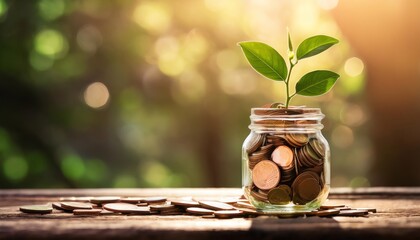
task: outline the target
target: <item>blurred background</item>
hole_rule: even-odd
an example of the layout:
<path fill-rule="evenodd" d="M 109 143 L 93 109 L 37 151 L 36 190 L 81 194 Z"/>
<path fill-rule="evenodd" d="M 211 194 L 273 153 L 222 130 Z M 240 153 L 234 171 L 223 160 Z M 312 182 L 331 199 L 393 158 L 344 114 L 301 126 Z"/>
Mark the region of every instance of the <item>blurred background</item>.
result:
<path fill-rule="evenodd" d="M 341 77 L 331 93 L 315 98 L 295 97 L 291 104 L 320 107 L 325 115 L 323 134 L 330 143 L 332 154 L 332 187 L 397 186 L 420 185 L 420 144 L 418 140 L 420 111 L 420 36 L 419 1 L 305 0 L 300 1 L 254 0 L 176 0 L 101 1 L 53 0 L 22 1 L 0 0 L 0 188 L 107 187 L 241 187 L 241 145 L 248 133 L 250 108 L 284 100 L 284 84 L 262 78 L 250 68 L 236 43 L 245 40 L 263 41 L 273 46 L 285 57 L 287 47 L 287 26 L 290 30 L 295 48 L 304 38 L 323 33 L 341 39 L 340 44 L 312 59 L 304 60 L 295 69 L 295 78 L 315 69 L 328 69 L 340 73 Z"/>

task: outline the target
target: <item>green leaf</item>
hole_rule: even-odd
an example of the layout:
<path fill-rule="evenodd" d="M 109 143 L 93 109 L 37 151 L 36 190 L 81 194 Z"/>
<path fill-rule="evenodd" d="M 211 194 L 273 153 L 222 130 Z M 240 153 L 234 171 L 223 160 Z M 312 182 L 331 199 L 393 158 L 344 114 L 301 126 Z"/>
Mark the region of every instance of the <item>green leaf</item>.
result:
<path fill-rule="evenodd" d="M 273 48 L 265 43 L 257 42 L 240 42 L 239 45 L 242 49 L 248 61 L 255 70 L 262 75 L 270 79 L 275 80 L 284 81 L 287 76 L 287 67 L 285 62 L 281 55 Z"/>
<path fill-rule="evenodd" d="M 326 50 L 335 44 L 339 42 L 337 39 L 328 36 L 322 35 L 318 35 L 306 39 L 298 46 L 297 53 L 297 58 L 298 60 L 316 55 Z"/>
<path fill-rule="evenodd" d="M 323 70 L 319 70 L 310 72 L 305 75 L 297 82 L 296 87 L 296 94 L 307 96 L 316 96 L 324 94 L 328 92 L 332 88 L 336 81 L 340 77 L 338 74 L 331 71 Z"/>

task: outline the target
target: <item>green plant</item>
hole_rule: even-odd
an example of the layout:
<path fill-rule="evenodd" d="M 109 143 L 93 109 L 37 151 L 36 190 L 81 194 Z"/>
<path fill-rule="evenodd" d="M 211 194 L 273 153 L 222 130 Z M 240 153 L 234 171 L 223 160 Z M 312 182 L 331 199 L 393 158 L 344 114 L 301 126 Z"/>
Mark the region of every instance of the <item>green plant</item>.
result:
<path fill-rule="evenodd" d="M 294 52 L 290 34 L 288 34 L 288 50 L 289 68 L 288 68 L 284 59 L 274 48 L 264 43 L 247 41 L 238 43 L 251 66 L 260 74 L 267 78 L 278 81 L 283 81 L 286 86 L 286 102 L 285 107 L 288 108 L 290 101 L 296 94 L 306 96 L 316 96 L 324 94 L 330 90 L 340 76 L 334 72 L 326 70 L 318 70 L 310 72 L 301 77 L 295 87 L 295 93 L 291 94 L 289 88 L 290 77 L 293 69 L 300 60 L 316 55 L 326 50 L 339 42 L 337 39 L 323 35 L 318 35 L 305 39 L 298 47 L 296 53 Z"/>

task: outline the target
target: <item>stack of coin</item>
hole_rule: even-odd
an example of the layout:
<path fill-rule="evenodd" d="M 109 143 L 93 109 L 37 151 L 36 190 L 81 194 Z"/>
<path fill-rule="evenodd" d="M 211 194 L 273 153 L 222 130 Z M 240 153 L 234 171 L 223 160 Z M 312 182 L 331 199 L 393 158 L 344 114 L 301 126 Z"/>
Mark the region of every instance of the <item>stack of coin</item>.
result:
<path fill-rule="evenodd" d="M 259 189 L 256 187 L 254 187 L 250 192 L 251 196 L 255 198 L 256 200 L 264 202 L 268 202 L 268 193 L 264 191 Z"/>
<path fill-rule="evenodd" d="M 263 146 L 258 149 L 259 150 L 254 152 L 250 155 L 249 156 L 249 168 L 252 169 L 254 168 L 256 164 L 263 160 L 271 158 L 269 157 L 274 146 L 275 145 L 270 144 L 269 145 Z"/>
<path fill-rule="evenodd" d="M 262 134 L 251 134 L 247 142 L 246 148 L 246 152 L 249 154 L 250 154 L 256 151 L 263 143 L 264 139 L 264 135 Z"/>
<path fill-rule="evenodd" d="M 292 191 L 290 187 L 286 185 L 281 185 L 277 187 L 270 190 L 268 193 L 267 198 L 268 196 L 268 201 L 273 204 L 287 204 L 291 201 L 291 197 Z"/>
<path fill-rule="evenodd" d="M 158 213 L 161 215 L 182 215 L 184 212 L 185 214 L 185 209 L 182 207 L 177 206 L 170 204 L 168 204 L 164 203 L 166 204 L 156 205 L 150 205 L 150 210 Z"/>
<path fill-rule="evenodd" d="M 286 145 L 287 143 L 286 139 L 285 139 L 284 135 L 267 135 L 267 143 L 272 144 L 277 147 L 277 146 Z"/>
<path fill-rule="evenodd" d="M 272 152 L 271 157 L 271 159 L 280 167 L 281 171 L 281 183 L 286 183 L 291 181 L 294 179 L 296 171 L 295 172 L 294 156 L 293 152 L 288 146 L 284 145 L 280 146 L 279 146 Z"/>
<path fill-rule="evenodd" d="M 295 134 L 289 133 L 285 135 L 285 138 L 289 145 L 293 147 L 299 147 L 303 146 L 307 144 L 309 140 L 309 136 L 306 134 Z"/>
<path fill-rule="evenodd" d="M 293 197 L 293 202 L 296 204 L 305 204 L 317 198 L 317 197 L 321 191 L 322 188 L 319 175 L 318 174 L 311 171 L 307 171 L 298 175 L 294 181 L 292 185 Z"/>
<path fill-rule="evenodd" d="M 324 152 L 323 145 L 317 139 L 313 138 L 309 141 L 309 144 L 307 144 L 299 148 L 296 148 L 295 151 L 297 162 L 299 167 L 302 168 L 312 168 L 323 164 L 324 156 Z"/>
<path fill-rule="evenodd" d="M 140 207 L 134 204 L 126 203 L 108 203 L 103 205 L 103 209 L 116 213 L 128 214 L 143 215 L 148 215 L 153 214 L 158 212 L 155 211 L 151 211 L 150 207 L 146 206 L 142 207 Z"/>

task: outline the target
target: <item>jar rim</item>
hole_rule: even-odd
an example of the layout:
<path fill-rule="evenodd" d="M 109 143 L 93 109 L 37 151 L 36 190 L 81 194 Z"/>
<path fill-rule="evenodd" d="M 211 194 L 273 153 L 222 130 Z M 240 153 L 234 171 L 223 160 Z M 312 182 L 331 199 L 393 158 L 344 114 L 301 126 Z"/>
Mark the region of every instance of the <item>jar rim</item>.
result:
<path fill-rule="evenodd" d="M 326 116 L 322 113 L 320 108 L 295 107 L 290 107 L 288 108 L 251 108 L 251 118 L 254 117 L 267 117 L 274 118 L 272 117 L 279 118 L 293 118 L 300 117 L 298 118 L 315 117 L 319 117 L 319 120 L 323 119 Z"/>
<path fill-rule="evenodd" d="M 326 116 L 322 113 L 320 108 L 294 107 L 287 108 L 251 108 L 251 117 L 250 115 L 251 125 L 249 125 L 250 130 L 263 131 L 271 131 L 274 129 L 281 129 L 289 131 L 299 131 L 297 132 L 306 131 L 321 130 L 323 127 L 321 120 Z"/>

